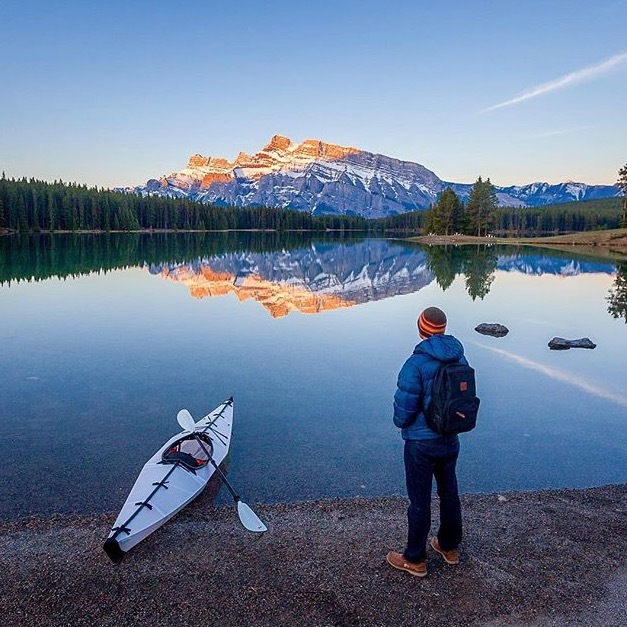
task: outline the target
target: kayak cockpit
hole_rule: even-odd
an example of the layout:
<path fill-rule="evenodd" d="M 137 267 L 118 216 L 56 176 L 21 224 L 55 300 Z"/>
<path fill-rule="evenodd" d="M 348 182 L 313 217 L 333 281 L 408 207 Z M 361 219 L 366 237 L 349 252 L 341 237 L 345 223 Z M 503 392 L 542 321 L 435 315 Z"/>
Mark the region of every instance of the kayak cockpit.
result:
<path fill-rule="evenodd" d="M 211 440 L 205 433 L 198 433 L 194 434 L 190 434 L 180 438 L 163 452 L 161 464 L 173 464 L 177 463 L 192 471 L 205 466 L 209 463 L 207 452 L 211 455 L 214 452 Z M 198 440 L 202 440 L 202 444 Z"/>

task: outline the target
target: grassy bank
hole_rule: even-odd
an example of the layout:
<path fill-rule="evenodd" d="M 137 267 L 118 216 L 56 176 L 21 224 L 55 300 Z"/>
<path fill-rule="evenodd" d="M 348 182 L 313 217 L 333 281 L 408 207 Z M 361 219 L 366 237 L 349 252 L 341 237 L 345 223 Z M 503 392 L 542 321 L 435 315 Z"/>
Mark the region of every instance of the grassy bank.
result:
<path fill-rule="evenodd" d="M 545 237 L 481 237 L 466 235 L 432 235 L 407 238 L 411 241 L 428 244 L 457 244 L 490 243 L 521 245 L 554 245 L 601 246 L 621 248 L 627 248 L 627 228 L 598 231 L 589 231 Z"/>
<path fill-rule="evenodd" d="M 621 260 L 627 259 L 627 229 L 614 229 L 612 230 L 579 232 L 570 234 L 545 237 L 506 238 L 498 237 L 481 237 L 462 235 L 451 235 L 447 236 L 435 235 L 408 238 L 409 241 L 430 245 L 502 244 L 548 248 L 559 250 L 566 250 L 576 247 L 577 252 L 590 254 L 599 257 Z"/>

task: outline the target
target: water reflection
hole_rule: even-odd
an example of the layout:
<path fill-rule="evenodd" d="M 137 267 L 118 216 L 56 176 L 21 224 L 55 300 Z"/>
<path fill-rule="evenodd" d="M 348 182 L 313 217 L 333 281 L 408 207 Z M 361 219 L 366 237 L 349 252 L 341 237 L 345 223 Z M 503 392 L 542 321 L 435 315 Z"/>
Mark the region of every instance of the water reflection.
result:
<path fill-rule="evenodd" d="M 497 270 L 534 275 L 552 274 L 566 277 L 593 272 L 610 274 L 615 269 L 613 265 L 593 260 L 581 260 L 500 246 L 443 246 L 421 247 L 380 240 L 322 245 L 311 243 L 308 247 L 269 253 L 240 252 L 196 260 L 190 263 L 151 264 L 150 272 L 165 279 L 185 284 L 194 298 L 216 297 L 234 293 L 241 301 L 251 298 L 262 304 L 274 318 L 282 317 L 293 311 L 310 314 L 417 292 L 435 281 L 446 292 L 458 275 L 463 276 L 466 291 L 472 300 L 482 300 L 488 295 Z"/>
<path fill-rule="evenodd" d="M 240 300 L 255 299 L 276 319 L 295 311 L 311 314 L 417 292 L 435 281 L 442 290 L 447 290 L 458 276 L 463 276 L 466 291 L 472 300 L 483 300 L 489 293 L 497 270 L 536 275 L 549 274 L 568 276 L 594 272 L 610 274 L 618 270 L 614 285 L 608 297 L 608 314 L 627 320 L 627 263 L 614 264 L 588 256 L 505 246 L 421 246 L 387 240 L 363 240 L 332 237 L 310 239 L 298 234 L 214 233 L 160 234 L 108 234 L 12 236 L 0 238 L 0 285 L 20 281 L 38 281 L 54 277 L 63 278 L 139 266 L 166 280 L 186 285 L 194 298 L 210 298 L 233 294 Z"/>
<path fill-rule="evenodd" d="M 489 292 L 498 264 L 497 248 L 490 246 L 432 246 L 426 248 L 429 267 L 433 272 L 440 287 L 445 290 L 451 285 L 458 274 L 464 274 L 466 289 L 472 300 L 478 298 L 483 299 Z"/>
<path fill-rule="evenodd" d="M 236 397 L 237 413 L 231 469 L 233 482 L 251 502 L 307 499 L 334 496 L 374 496 L 403 493 L 401 441 L 389 414 L 398 369 L 416 342 L 415 316 L 424 305 L 438 303 L 450 314 L 451 331 L 461 339 L 478 374 L 482 404 L 481 427 L 465 439 L 459 475 L 465 492 L 594 485 L 625 480 L 625 414 L 624 355 L 627 349 L 624 320 L 625 267 L 582 255 L 503 247 L 423 247 L 402 242 L 232 233 L 222 234 L 0 237 L 0 369 L 4 377 L 0 392 L 0 455 L 6 475 L 0 487 L 0 518 L 56 511 L 117 511 L 146 459 L 176 428 L 175 415 L 184 406 L 197 416 L 230 395 Z M 549 351 L 547 341 L 554 335 L 580 337 L 590 333 L 598 347 L 593 351 Z M 499 320 L 512 330 L 504 339 L 488 338 L 473 331 L 479 322 Z M 242 307 L 237 298 L 257 300 Z"/>
<path fill-rule="evenodd" d="M 301 247 L 309 240 L 297 233 L 281 233 L 221 232 L 217 233 L 166 233 L 55 234 L 20 235 L 0 236 L 0 284 L 23 281 L 37 281 L 52 278 L 64 278 L 141 266 L 153 263 L 177 263 L 222 255 L 227 252 L 248 251 L 268 253 Z M 316 241 L 333 242 L 337 239 L 320 237 Z"/>
<path fill-rule="evenodd" d="M 594 396 L 614 402 L 627 408 L 627 396 L 621 392 L 616 392 L 607 389 L 598 384 L 594 384 L 584 377 L 576 375 L 522 356 L 515 353 L 487 345 L 481 344 L 482 348 L 503 356 L 507 359 L 526 368 L 536 371 L 558 381 L 564 382 L 577 387 Z"/>
<path fill-rule="evenodd" d="M 165 279 L 185 284 L 194 298 L 214 297 L 234 293 L 241 301 L 251 298 L 262 304 L 274 318 L 282 317 L 293 311 L 309 314 L 375 301 L 398 295 L 416 292 L 433 282 L 433 274 L 427 266 L 425 250 L 408 248 L 381 240 L 371 240 L 367 242 L 347 242 L 330 245 L 312 242 L 306 247 L 271 253 L 260 253 L 245 251 L 226 254 L 182 264 L 151 264 L 150 272 Z"/>
<path fill-rule="evenodd" d="M 614 284 L 608 295 L 608 311 L 613 318 L 623 318 L 627 325 L 627 262 L 619 262 L 617 265 L 617 272 Z"/>

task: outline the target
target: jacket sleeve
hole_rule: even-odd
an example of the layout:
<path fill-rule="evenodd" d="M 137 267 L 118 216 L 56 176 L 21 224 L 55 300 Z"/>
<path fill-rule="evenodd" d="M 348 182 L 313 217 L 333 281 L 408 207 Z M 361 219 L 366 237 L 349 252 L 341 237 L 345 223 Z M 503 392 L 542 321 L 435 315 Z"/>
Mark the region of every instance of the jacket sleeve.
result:
<path fill-rule="evenodd" d="M 393 421 L 396 426 L 400 428 L 405 428 L 411 425 L 416 419 L 422 409 L 423 387 L 422 377 L 414 356 L 412 356 L 405 363 L 401 369 L 398 376 L 397 387 L 394 397 L 394 412 Z"/>

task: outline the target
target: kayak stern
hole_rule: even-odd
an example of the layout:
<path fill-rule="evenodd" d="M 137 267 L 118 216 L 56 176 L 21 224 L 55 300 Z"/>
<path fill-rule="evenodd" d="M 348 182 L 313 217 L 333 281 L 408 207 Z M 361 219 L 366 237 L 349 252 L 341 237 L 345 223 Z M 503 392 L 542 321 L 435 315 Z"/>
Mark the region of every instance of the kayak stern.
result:
<path fill-rule="evenodd" d="M 124 554 L 118 542 L 115 538 L 108 538 L 102 547 L 108 556 L 114 563 L 118 563 L 122 561 Z"/>

